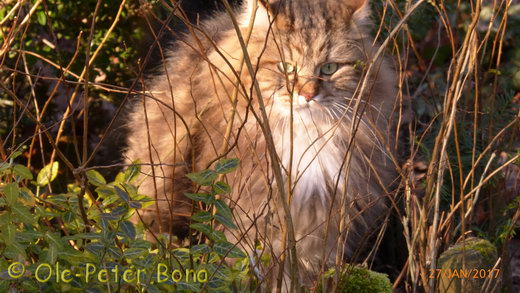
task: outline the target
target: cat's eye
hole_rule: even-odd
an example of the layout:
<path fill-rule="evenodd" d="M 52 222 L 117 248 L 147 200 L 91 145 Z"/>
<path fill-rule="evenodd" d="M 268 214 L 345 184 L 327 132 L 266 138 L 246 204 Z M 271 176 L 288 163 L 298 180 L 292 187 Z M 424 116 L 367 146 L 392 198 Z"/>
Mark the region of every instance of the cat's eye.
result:
<path fill-rule="evenodd" d="M 320 73 L 323 75 L 329 75 L 329 76 L 335 73 L 339 68 L 339 67 L 338 63 L 328 63 L 323 65 L 322 65 L 320 69 Z"/>
<path fill-rule="evenodd" d="M 278 68 L 280 72 L 288 74 L 290 74 L 294 72 L 296 68 L 294 65 L 288 62 L 279 62 L 277 65 Z"/>

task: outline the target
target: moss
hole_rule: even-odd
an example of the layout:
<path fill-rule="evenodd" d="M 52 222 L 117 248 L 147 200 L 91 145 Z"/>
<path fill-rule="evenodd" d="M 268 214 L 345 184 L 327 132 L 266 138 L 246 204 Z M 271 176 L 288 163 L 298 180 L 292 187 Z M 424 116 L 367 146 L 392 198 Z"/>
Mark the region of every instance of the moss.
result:
<path fill-rule="evenodd" d="M 341 278 L 338 285 L 338 292 L 347 293 L 388 293 L 392 292 L 392 285 L 387 275 L 382 273 L 375 272 L 360 266 L 349 265 L 343 269 L 342 268 Z M 331 270 L 324 276 L 330 282 L 335 271 Z M 324 292 L 321 283 L 318 287 L 317 292 Z"/>
<path fill-rule="evenodd" d="M 497 251 L 494 245 L 484 239 L 472 237 L 451 247 L 443 253 L 441 255 L 439 259 L 439 267 L 445 267 L 444 264 L 451 263 L 455 265 L 459 265 L 459 267 L 449 266 L 449 268 L 462 268 L 462 255 L 466 261 L 478 261 L 480 265 L 482 265 L 486 267 L 494 265 L 494 262 L 497 258 Z"/>
<path fill-rule="evenodd" d="M 438 261 L 438 267 L 441 271 L 439 283 L 440 291 L 449 293 L 460 292 L 464 289 L 465 292 L 478 292 L 485 280 L 484 278 L 465 278 L 463 283 L 461 278 L 455 277 L 454 272 L 469 272 L 473 270 L 483 270 L 487 272 L 492 269 L 497 259 L 497 251 L 495 246 L 485 239 L 475 238 L 469 238 L 462 242 L 454 245 L 441 254 Z"/>

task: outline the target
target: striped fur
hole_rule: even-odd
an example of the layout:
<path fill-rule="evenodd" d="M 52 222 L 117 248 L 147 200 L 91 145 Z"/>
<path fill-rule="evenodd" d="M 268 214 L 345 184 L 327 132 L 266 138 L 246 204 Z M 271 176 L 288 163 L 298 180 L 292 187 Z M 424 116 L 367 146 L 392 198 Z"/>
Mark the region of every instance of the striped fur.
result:
<path fill-rule="evenodd" d="M 388 198 L 397 175 L 394 157 L 395 143 L 392 138 L 395 132 L 394 114 L 399 106 L 394 73 L 386 58 L 372 59 L 376 50 L 372 43 L 367 0 L 280 0 L 267 2 L 259 1 L 254 28 L 248 46 L 248 52 L 256 72 L 256 80 L 261 90 L 287 187 L 291 173 L 291 210 L 297 236 L 302 285 L 311 286 L 316 274 L 323 266 L 333 265 L 338 258 L 356 262 L 357 253 L 370 247 L 371 234 L 376 233 L 388 209 Z M 158 204 L 140 212 L 152 230 L 180 234 L 186 229 L 185 218 L 192 210 L 191 204 L 182 193 L 192 191 L 192 184 L 184 177 L 186 173 L 203 169 L 218 156 L 232 108 L 230 99 L 235 87 L 235 75 L 240 69 L 241 51 L 235 31 L 228 15 L 221 13 L 203 23 L 201 28 L 206 34 L 188 35 L 176 44 L 162 70 L 147 82 L 147 90 L 160 93 L 145 97 L 133 109 L 128 122 L 131 132 L 126 153 L 128 161 L 139 159 L 144 163 L 164 164 L 156 167 L 145 167 L 140 192 L 158 198 Z M 253 79 L 244 65 L 240 75 L 241 85 L 238 92 L 237 114 L 230 143 L 235 146 L 227 156 L 241 158 L 240 169 L 226 178 L 234 190 L 229 198 L 239 230 L 226 232 L 228 237 L 257 258 L 257 243 L 261 243 L 267 253 L 272 253 L 273 269 L 282 251 L 279 213 L 271 201 L 277 194 L 264 136 L 252 112 L 259 114 L 258 99 L 253 89 Z M 236 11 L 243 35 L 247 35 L 247 25 L 253 15 L 253 0 L 249 0 Z M 330 62 L 339 63 L 339 69 L 331 76 L 320 76 L 319 67 Z M 301 94 L 310 82 L 318 87 L 313 100 L 307 103 Z M 286 75 L 279 71 L 277 64 L 282 61 L 296 64 L 296 73 Z M 364 77 L 364 65 L 375 62 L 373 74 Z M 359 96 L 359 86 L 365 77 L 368 81 L 366 91 Z M 337 243 L 340 235 L 346 239 L 338 249 Z M 262 267 L 264 274 L 277 271 Z"/>

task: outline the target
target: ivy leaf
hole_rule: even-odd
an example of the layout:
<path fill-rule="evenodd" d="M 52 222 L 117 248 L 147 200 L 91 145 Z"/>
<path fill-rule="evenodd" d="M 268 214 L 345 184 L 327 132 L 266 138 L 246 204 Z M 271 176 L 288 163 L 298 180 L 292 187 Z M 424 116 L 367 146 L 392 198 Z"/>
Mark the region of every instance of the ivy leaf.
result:
<path fill-rule="evenodd" d="M 75 219 L 75 215 L 72 211 L 68 211 L 63 215 L 63 219 L 65 223 L 69 223 L 73 221 Z"/>
<path fill-rule="evenodd" d="M 210 235 L 211 233 L 211 228 L 209 225 L 200 223 L 195 223 L 190 225 L 190 228 L 196 230 L 205 234 L 206 235 Z"/>
<path fill-rule="evenodd" d="M 39 231 L 34 231 L 29 230 L 25 231 L 17 232 L 15 236 L 16 236 L 16 241 L 21 242 L 30 242 L 34 241 L 39 238 L 43 237 L 44 234 L 43 233 Z"/>
<path fill-rule="evenodd" d="M 117 186 L 113 187 L 115 188 L 117 194 L 123 201 L 128 202 L 130 201 L 130 198 L 127 192 L 123 190 Z"/>
<path fill-rule="evenodd" d="M 226 183 L 221 181 L 217 181 L 213 186 L 213 190 L 215 194 L 227 194 L 231 192 L 231 187 Z"/>
<path fill-rule="evenodd" d="M 13 205 L 16 201 L 20 192 L 20 190 L 17 184 L 15 183 L 10 183 L 3 188 L 3 193 L 5 194 L 7 203 L 10 205 Z"/>
<path fill-rule="evenodd" d="M 117 258 L 122 258 L 123 256 L 123 255 L 119 249 L 115 247 L 110 247 L 107 249 L 110 254 Z"/>
<path fill-rule="evenodd" d="M 232 214 L 231 210 L 227 204 L 222 200 L 218 199 L 220 200 L 216 200 L 215 205 L 219 213 L 223 216 L 230 219 L 232 218 Z"/>
<path fill-rule="evenodd" d="M 87 178 L 90 183 L 96 186 L 102 186 L 106 184 L 106 180 L 104 178 L 98 171 L 94 170 L 88 170 L 86 173 Z"/>
<path fill-rule="evenodd" d="M 132 223 L 128 221 L 122 221 L 120 224 L 120 228 L 124 235 L 128 237 L 130 239 L 135 240 L 136 236 L 136 231 L 134 226 L 133 223 Z"/>
<path fill-rule="evenodd" d="M 238 228 L 233 222 L 231 218 L 226 217 L 219 213 L 217 213 L 214 217 L 218 222 L 229 228 L 234 229 L 238 229 Z"/>
<path fill-rule="evenodd" d="M 59 234 L 57 233 L 46 233 L 46 239 L 49 244 L 52 245 L 56 246 L 59 249 L 61 249 L 63 245 L 62 240 Z"/>
<path fill-rule="evenodd" d="M 36 219 L 35 218 L 33 214 L 29 211 L 29 208 L 21 204 L 16 204 L 11 207 L 11 209 L 21 222 L 25 223 L 26 224 L 30 224 L 34 223 Z"/>
<path fill-rule="evenodd" d="M 127 183 L 131 183 L 136 179 L 140 172 L 140 166 L 138 165 L 131 165 L 128 169 L 124 171 L 125 182 Z M 140 162 L 138 161 L 134 161 L 133 164 L 137 164 Z"/>
<path fill-rule="evenodd" d="M 217 242 L 218 241 L 227 241 L 227 239 L 225 235 L 222 231 L 212 231 L 209 236 L 210 239 Z"/>
<path fill-rule="evenodd" d="M 225 257 L 234 258 L 242 258 L 246 257 L 246 254 L 242 252 L 239 248 L 230 243 L 226 241 L 219 241 L 214 244 L 213 248 L 215 252 L 221 256 Z"/>
<path fill-rule="evenodd" d="M 22 156 L 22 151 L 18 150 L 17 150 L 10 155 L 10 159 L 13 160 L 20 156 L 21 154 Z"/>
<path fill-rule="evenodd" d="M 178 258 L 184 259 L 188 259 L 190 256 L 190 250 L 187 248 L 178 248 L 173 250 L 173 255 Z"/>
<path fill-rule="evenodd" d="M 130 207 L 135 209 L 139 209 L 143 206 L 142 205 L 140 202 L 136 201 L 129 201 L 128 203 Z"/>
<path fill-rule="evenodd" d="M 204 211 L 200 212 L 199 212 L 191 216 L 191 219 L 198 222 L 206 222 L 211 221 L 211 220 L 213 217 L 210 212 Z"/>
<path fill-rule="evenodd" d="M 45 11 L 38 11 L 36 14 L 37 20 L 40 25 L 44 26 L 46 23 L 46 16 L 44 12 Z"/>
<path fill-rule="evenodd" d="M 211 252 L 211 248 L 206 244 L 200 244 L 198 245 L 194 245 L 190 247 L 190 250 L 191 254 L 195 255 L 200 254 L 206 254 Z"/>
<path fill-rule="evenodd" d="M 199 292 L 201 288 L 199 287 L 201 286 L 200 283 L 192 282 L 185 282 L 181 281 L 176 284 L 179 291 L 198 292 Z"/>
<path fill-rule="evenodd" d="M 3 257 L 10 259 L 26 259 L 26 255 L 25 246 L 17 242 L 13 242 L 8 245 L 7 244 L 2 253 Z"/>
<path fill-rule="evenodd" d="M 216 171 L 209 170 L 205 170 L 200 172 L 194 173 L 190 173 L 186 175 L 189 179 L 196 183 L 200 185 L 206 186 L 210 186 L 217 177 L 217 173 L 214 172 Z"/>
<path fill-rule="evenodd" d="M 132 259 L 147 255 L 148 254 L 148 250 L 147 249 L 139 248 L 129 248 L 124 251 L 124 256 L 130 259 Z"/>
<path fill-rule="evenodd" d="M 213 278 L 207 282 L 207 288 L 212 292 L 225 292 L 226 287 L 230 286 L 229 285 L 228 282 L 227 282 L 220 278 Z"/>
<path fill-rule="evenodd" d="M 10 164 L 5 162 L 0 162 L 0 172 L 1 172 L 8 169 L 10 166 Z"/>
<path fill-rule="evenodd" d="M 102 243 L 98 242 L 94 243 L 91 243 L 85 246 L 85 249 L 93 254 L 98 257 L 101 257 L 102 254 L 105 248 L 105 247 Z"/>
<path fill-rule="evenodd" d="M 47 185 L 53 181 L 56 177 L 58 174 L 59 167 L 59 163 L 56 161 L 51 164 L 46 165 L 45 167 L 41 169 L 37 176 L 37 184 L 42 187 Z"/>
<path fill-rule="evenodd" d="M 0 232 L 2 236 L 3 241 L 7 244 L 7 247 L 13 243 L 15 239 L 17 233 L 16 228 L 17 227 L 12 224 L 7 224 L 6 226 L 2 227 L 1 226 Z"/>
<path fill-rule="evenodd" d="M 17 175 L 24 179 L 32 180 L 33 178 L 33 176 L 30 170 L 25 166 L 19 164 L 15 164 L 13 168 L 13 172 Z"/>
<path fill-rule="evenodd" d="M 233 171 L 238 167 L 240 160 L 235 158 L 233 159 L 222 159 L 216 164 L 215 171 L 220 174 L 225 174 L 229 173 Z"/>
<path fill-rule="evenodd" d="M 51 244 L 47 252 L 46 259 L 47 263 L 51 263 L 52 264 L 56 262 L 58 255 L 58 251 L 59 251 L 57 246 L 52 244 Z"/>
<path fill-rule="evenodd" d="M 185 193 L 185 196 L 197 202 L 202 202 L 209 205 L 210 203 L 211 205 L 214 201 L 214 197 L 211 194 L 203 193 Z"/>

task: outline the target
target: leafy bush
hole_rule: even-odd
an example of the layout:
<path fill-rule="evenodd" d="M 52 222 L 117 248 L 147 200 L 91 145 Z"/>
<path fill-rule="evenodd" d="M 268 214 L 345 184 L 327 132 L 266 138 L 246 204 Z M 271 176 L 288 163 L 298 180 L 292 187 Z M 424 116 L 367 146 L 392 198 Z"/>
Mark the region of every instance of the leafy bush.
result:
<path fill-rule="evenodd" d="M 54 194 L 48 192 L 49 185 L 56 177 L 58 170 L 57 162 L 43 168 L 36 177 L 36 182 L 30 170 L 22 165 L 14 163 L 15 155 L 8 162 L 0 164 L 0 227 L 1 234 L 0 245 L 1 250 L 0 267 L 4 278 L 0 282 L 0 291 L 4 292 L 15 288 L 31 292 L 35 291 L 54 292 L 68 291 L 77 292 L 96 292 L 145 290 L 149 292 L 173 291 L 178 292 L 198 292 L 204 289 L 214 292 L 229 292 L 231 287 L 241 288 L 241 281 L 246 279 L 250 261 L 239 248 L 227 241 L 226 237 L 217 227 L 222 224 L 231 229 L 235 228 L 230 208 L 218 195 L 229 193 L 232 188 L 222 181 L 215 182 L 218 174 L 226 174 L 238 166 L 238 160 L 229 159 L 217 162 L 215 170 L 208 170 L 188 175 L 194 182 L 203 186 L 207 191 L 187 195 L 195 201 L 203 203 L 207 210 L 197 212 L 191 218 L 193 222 L 190 227 L 203 236 L 199 244 L 171 249 L 167 241 L 151 242 L 144 237 L 142 224 L 136 225 L 129 220 L 136 209 L 150 205 L 151 201 L 148 197 L 138 194 L 135 184 L 139 170 L 139 166 L 132 166 L 117 175 L 114 181 L 108 183 L 100 173 L 92 169 L 87 171 L 89 195 L 81 205 L 81 188 L 75 184 L 70 184 L 65 193 Z M 235 259 L 234 265 L 229 265 L 224 259 Z"/>

